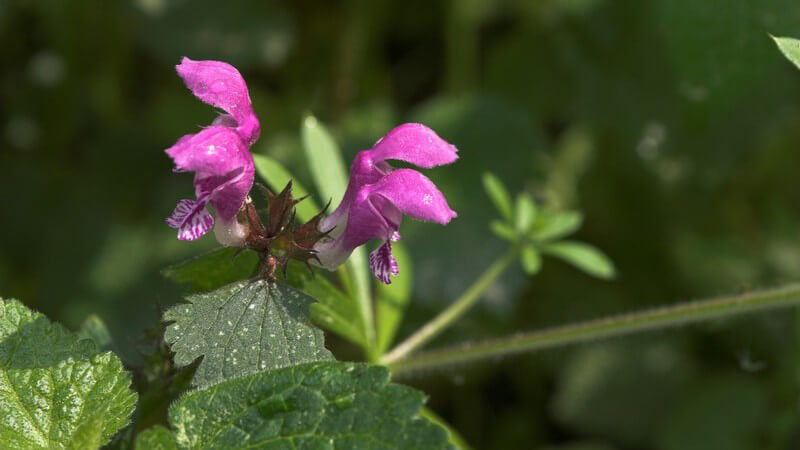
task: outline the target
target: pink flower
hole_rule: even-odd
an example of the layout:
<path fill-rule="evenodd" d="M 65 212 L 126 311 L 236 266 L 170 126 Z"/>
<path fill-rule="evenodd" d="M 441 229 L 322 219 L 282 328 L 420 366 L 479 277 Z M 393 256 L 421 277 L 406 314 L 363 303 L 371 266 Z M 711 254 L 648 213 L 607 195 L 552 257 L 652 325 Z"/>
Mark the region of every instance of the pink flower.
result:
<path fill-rule="evenodd" d="M 216 61 L 194 61 L 184 57 L 176 70 L 192 93 L 205 103 L 221 109 L 226 113 L 219 116 L 210 125 L 198 133 L 185 135 L 165 152 L 174 160 L 176 172 L 195 172 L 194 185 L 196 198 L 180 200 L 172 214 L 166 221 L 170 227 L 178 229 L 178 240 L 195 240 L 209 231 L 214 224 L 214 219 L 205 207 L 209 202 L 215 208 L 218 222 L 216 237 L 225 245 L 240 245 L 244 238 L 245 231 L 235 218 L 242 207 L 253 184 L 254 174 L 254 162 L 248 148 L 258 139 L 260 132 L 259 122 L 253 111 L 246 84 L 238 71 L 229 64 Z"/>
<path fill-rule="evenodd" d="M 322 266 L 331 269 L 343 263 L 354 249 L 372 239 L 380 239 L 384 242 L 370 254 L 370 267 L 375 276 L 388 285 L 391 281 L 389 276 L 399 274 L 397 263 L 391 252 L 391 243 L 400 239 L 398 231 L 404 214 L 419 220 L 446 224 L 457 215 L 448 205 L 443 195 L 427 177 L 413 169 L 393 169 L 386 160 L 401 160 L 426 169 L 454 162 L 458 157 L 456 148 L 439 137 L 435 132 L 421 124 L 410 123 L 396 127 L 374 145 L 372 149 L 358 152 L 351 167 L 349 183 L 341 203 L 331 215 L 321 222 L 320 231 L 330 231 L 332 238 L 317 244 L 314 248 Z"/>

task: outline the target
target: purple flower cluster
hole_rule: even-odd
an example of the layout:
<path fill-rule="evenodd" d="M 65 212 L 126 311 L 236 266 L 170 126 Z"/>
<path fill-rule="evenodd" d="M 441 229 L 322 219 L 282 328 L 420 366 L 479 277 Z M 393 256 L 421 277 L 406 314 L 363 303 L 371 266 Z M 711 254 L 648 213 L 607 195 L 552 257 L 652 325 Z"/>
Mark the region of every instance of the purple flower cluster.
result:
<path fill-rule="evenodd" d="M 382 244 L 370 254 L 370 268 L 378 279 L 388 284 L 399 271 L 390 243 L 401 239 L 398 231 L 404 214 L 418 220 L 447 224 L 456 215 L 434 183 L 415 169 L 394 169 L 387 160 L 400 160 L 426 169 L 451 163 L 458 159 L 457 149 L 424 125 L 410 123 L 396 127 L 369 149 L 358 153 L 351 167 L 349 183 L 341 203 L 330 216 L 320 222 L 318 230 L 328 236 L 312 247 L 316 257 L 324 268 L 333 269 L 343 263 L 355 248 L 373 239 L 383 240 Z M 253 111 L 246 84 L 238 71 L 228 64 L 216 61 L 193 61 L 185 57 L 176 69 L 186 85 L 200 100 L 225 112 L 198 133 L 183 136 L 165 152 L 174 160 L 176 172 L 194 172 L 195 199 L 181 199 L 167 222 L 169 226 L 178 229 L 178 240 L 196 240 L 214 227 L 215 220 L 207 210 L 209 202 L 216 211 L 217 223 L 215 234 L 223 245 L 245 247 L 250 225 L 246 218 L 241 222 L 237 217 L 245 204 L 254 181 L 254 162 L 248 148 L 259 138 L 260 129 L 259 122 Z"/>
<path fill-rule="evenodd" d="M 176 172 L 194 172 L 195 199 L 181 199 L 167 222 L 170 227 L 178 229 L 178 240 L 196 240 L 210 230 L 214 224 L 214 219 L 205 207 L 209 202 L 216 211 L 218 222 L 216 236 L 225 245 L 239 245 L 244 239 L 246 231 L 236 218 L 254 182 L 254 162 L 248 148 L 258 139 L 260 132 L 259 122 L 253 111 L 246 84 L 239 72 L 229 64 L 216 61 L 194 61 L 185 57 L 175 69 L 195 96 L 204 102 L 220 109 L 226 113 L 219 116 L 209 126 L 194 134 L 185 135 L 165 152 L 174 160 Z"/>

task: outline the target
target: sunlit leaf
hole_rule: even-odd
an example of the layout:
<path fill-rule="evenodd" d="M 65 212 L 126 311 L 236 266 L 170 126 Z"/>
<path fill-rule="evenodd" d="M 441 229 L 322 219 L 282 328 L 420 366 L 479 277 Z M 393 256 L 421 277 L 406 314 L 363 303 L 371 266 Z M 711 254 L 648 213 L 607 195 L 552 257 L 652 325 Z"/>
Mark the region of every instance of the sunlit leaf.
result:
<path fill-rule="evenodd" d="M 548 254 L 556 257 L 595 277 L 605 279 L 613 278 L 615 274 L 615 269 L 611 260 L 598 249 L 588 244 L 572 241 L 562 241 L 549 244 L 543 247 L 543 251 Z"/>
<path fill-rule="evenodd" d="M 208 389 L 191 392 L 170 407 L 169 418 L 179 449 L 293 448 L 302 449 L 330 448 L 353 449 L 438 449 L 453 448 L 448 443 L 448 436 L 444 429 L 419 415 L 426 397 L 415 389 L 389 382 L 389 371 L 382 367 L 340 362 L 317 362 L 284 368 L 223 382 Z"/>
<path fill-rule="evenodd" d="M 308 195 L 309 191 L 278 162 L 272 158 L 262 155 L 255 154 L 253 156 L 257 173 L 264 179 L 269 187 L 275 192 L 280 192 L 291 179 L 292 183 L 293 196 L 297 199 Z M 306 222 L 315 216 L 321 209 L 312 197 L 308 197 L 296 205 L 296 210 L 297 218 L 302 222 Z"/>
<path fill-rule="evenodd" d="M 520 258 L 523 268 L 528 275 L 533 275 L 539 272 L 541 265 L 541 256 L 538 250 L 531 246 L 524 246 L 521 251 Z"/>
<path fill-rule="evenodd" d="M 174 306 L 164 314 L 164 320 L 173 322 L 166 330 L 165 339 L 175 353 L 175 363 L 184 366 L 203 356 L 195 374 L 194 383 L 203 388 L 223 380 L 261 371 L 307 362 L 333 359 L 331 353 L 325 348 L 323 332 L 311 324 L 309 308 L 314 300 L 296 289 L 281 283 L 269 283 L 263 280 L 254 280 L 233 283 L 211 292 L 188 296 L 187 303 Z"/>
<path fill-rule="evenodd" d="M 392 244 L 392 252 L 397 261 L 401 271 L 399 275 L 392 278 L 392 284 L 379 283 L 376 296 L 377 306 L 376 315 L 377 339 L 378 351 L 382 353 L 391 345 L 409 302 L 413 289 L 413 267 L 410 254 L 403 243 L 398 242 Z"/>
<path fill-rule="evenodd" d="M 492 173 L 487 172 L 483 174 L 483 183 L 485 191 L 503 218 L 508 222 L 512 222 L 512 202 L 511 197 L 502 181 Z"/>
<path fill-rule="evenodd" d="M 137 395 L 130 390 L 131 379 L 118 358 L 111 352 L 98 353 L 93 340 L 79 338 L 59 325 L 50 322 L 46 317 L 27 308 L 17 300 L 0 300 L 0 447 L 27 449 L 64 448 L 85 449 L 97 448 L 108 442 L 113 435 L 127 424 L 135 406 Z"/>
<path fill-rule="evenodd" d="M 254 275 L 258 264 L 258 258 L 255 252 L 249 251 L 238 252 L 237 248 L 223 247 L 189 259 L 178 264 L 167 267 L 161 272 L 164 277 L 176 283 L 186 285 L 193 292 L 209 291 L 226 285 L 233 282 L 248 278 Z"/>
<path fill-rule="evenodd" d="M 786 37 L 772 37 L 780 50 L 788 60 L 792 62 L 796 66 L 800 69 L 800 40 Z"/>

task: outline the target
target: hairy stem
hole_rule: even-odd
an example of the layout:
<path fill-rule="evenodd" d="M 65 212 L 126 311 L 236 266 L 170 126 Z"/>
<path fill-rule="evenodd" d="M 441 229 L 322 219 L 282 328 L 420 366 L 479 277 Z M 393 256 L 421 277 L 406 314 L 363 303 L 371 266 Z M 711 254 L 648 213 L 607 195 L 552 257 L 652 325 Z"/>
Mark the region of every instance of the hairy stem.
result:
<path fill-rule="evenodd" d="M 418 348 L 422 346 L 438 335 L 470 309 L 482 296 L 484 292 L 488 289 L 516 258 L 519 249 L 515 246 L 508 250 L 501 258 L 496 261 L 452 304 L 433 319 L 381 358 L 382 364 L 388 364 L 401 359 Z"/>
<path fill-rule="evenodd" d="M 397 359 L 388 364 L 395 376 L 415 371 L 435 368 L 482 359 L 499 357 L 516 353 L 532 351 L 643 331 L 672 327 L 724 317 L 761 311 L 769 309 L 790 307 L 800 304 L 800 284 L 793 284 L 778 288 L 668 306 L 562 326 L 476 343 L 469 343 L 412 355 L 404 359 Z"/>

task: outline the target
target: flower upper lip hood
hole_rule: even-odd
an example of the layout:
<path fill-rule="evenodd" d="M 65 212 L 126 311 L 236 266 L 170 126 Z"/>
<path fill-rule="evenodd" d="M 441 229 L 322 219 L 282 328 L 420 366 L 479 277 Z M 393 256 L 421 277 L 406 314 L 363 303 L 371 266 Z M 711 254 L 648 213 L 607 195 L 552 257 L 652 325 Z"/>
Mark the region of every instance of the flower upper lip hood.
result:
<path fill-rule="evenodd" d="M 413 169 L 395 169 L 385 161 L 390 160 L 404 161 L 423 168 L 430 168 L 451 163 L 458 159 L 457 148 L 442 139 L 431 129 L 421 124 L 410 123 L 398 126 L 381 139 L 369 150 L 362 151 L 357 154 L 351 167 L 349 183 L 340 205 L 320 225 L 321 231 L 330 233 L 333 238 L 316 244 L 317 256 L 322 266 L 331 269 L 341 264 L 355 248 L 374 238 L 382 239 L 384 243 L 370 254 L 370 266 L 374 274 L 385 283 L 390 283 L 390 275 L 396 275 L 400 272 L 391 253 L 391 242 L 399 240 L 398 230 L 404 214 L 419 220 L 446 224 L 457 215 L 448 205 L 446 199 L 430 179 Z"/>
<path fill-rule="evenodd" d="M 244 232 L 235 220 L 253 184 L 254 176 L 254 161 L 248 149 L 260 136 L 260 124 L 253 111 L 246 83 L 238 71 L 227 63 L 216 61 L 194 61 L 185 57 L 176 68 L 177 72 L 194 95 L 205 103 L 221 109 L 226 113 L 216 118 L 211 125 L 196 133 L 183 136 L 165 152 L 174 160 L 176 172 L 190 171 L 195 173 L 194 183 L 196 200 L 180 200 L 173 213 L 167 220 L 168 225 L 178 229 L 178 238 L 182 240 L 195 240 L 210 230 L 215 221 L 205 207 L 208 202 L 216 209 L 218 219 L 226 230 L 234 230 L 231 238 L 222 243 L 228 245 L 235 245 L 237 241 L 243 239 Z"/>

